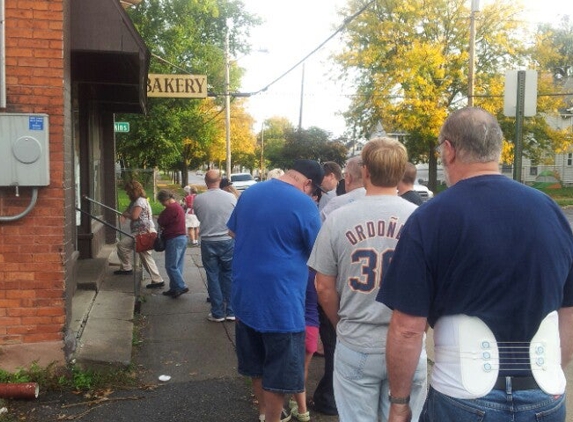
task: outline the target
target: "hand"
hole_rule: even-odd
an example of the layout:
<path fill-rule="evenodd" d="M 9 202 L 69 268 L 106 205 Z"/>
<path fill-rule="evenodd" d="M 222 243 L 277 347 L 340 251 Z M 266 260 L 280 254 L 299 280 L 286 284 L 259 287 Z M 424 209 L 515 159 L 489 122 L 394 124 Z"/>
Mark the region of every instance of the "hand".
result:
<path fill-rule="evenodd" d="M 410 422 L 412 418 L 412 413 L 409 405 L 399 404 L 391 404 L 390 409 L 390 413 L 389 417 L 388 422 Z"/>

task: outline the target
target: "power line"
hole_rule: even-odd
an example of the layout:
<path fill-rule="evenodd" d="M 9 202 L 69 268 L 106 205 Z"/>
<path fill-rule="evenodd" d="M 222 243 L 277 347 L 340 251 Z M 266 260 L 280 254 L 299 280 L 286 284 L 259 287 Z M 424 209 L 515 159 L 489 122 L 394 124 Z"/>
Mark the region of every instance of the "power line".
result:
<path fill-rule="evenodd" d="M 263 88 L 253 92 L 241 93 L 242 92 L 229 93 L 233 97 L 249 97 L 264 92 L 299 66 L 305 61 L 319 50 L 333 38 L 345 29 L 353 20 L 359 16 L 369 7 L 377 1 L 375 0 L 371 0 L 354 14 L 351 16 L 345 19 L 342 25 L 326 39 L 294 65 Z M 192 74 L 192 72 L 161 57 L 153 53 L 151 55 L 161 61 L 188 74 Z M 219 96 L 224 94 L 210 93 L 209 96 Z"/>
<path fill-rule="evenodd" d="M 342 25 L 324 41 L 289 69 L 263 88 L 255 92 L 249 93 L 249 96 L 257 94 L 266 91 L 270 87 L 287 75 L 319 50 L 328 42 L 349 25 L 353 20 L 364 12 L 369 6 L 373 4 L 377 0 L 371 0 L 357 12 L 353 15 L 345 19 Z"/>

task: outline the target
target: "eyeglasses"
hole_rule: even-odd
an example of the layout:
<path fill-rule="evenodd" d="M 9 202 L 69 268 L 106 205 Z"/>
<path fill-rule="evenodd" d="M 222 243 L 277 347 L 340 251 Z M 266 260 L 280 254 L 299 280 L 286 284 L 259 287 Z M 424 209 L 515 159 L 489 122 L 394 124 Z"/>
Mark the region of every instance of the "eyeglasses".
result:
<path fill-rule="evenodd" d="M 446 139 L 442 140 L 434 149 L 435 152 L 437 153 L 441 153 L 441 146 L 448 140 Z"/>

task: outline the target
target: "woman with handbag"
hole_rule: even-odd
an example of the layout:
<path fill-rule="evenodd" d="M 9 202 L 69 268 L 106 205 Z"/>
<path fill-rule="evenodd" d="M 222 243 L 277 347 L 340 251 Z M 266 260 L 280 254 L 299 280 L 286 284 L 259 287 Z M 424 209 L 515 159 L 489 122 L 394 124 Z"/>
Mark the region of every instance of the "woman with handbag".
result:
<path fill-rule="evenodd" d="M 160 214 L 158 218 L 158 224 L 162 230 L 161 235 L 165 242 L 165 268 L 169 278 L 169 290 L 163 292 L 164 295 L 176 298 L 189 291 L 185 283 L 183 276 L 185 252 L 187 247 L 187 239 L 185 223 L 185 214 L 182 207 L 174 198 L 173 193 L 167 190 L 160 190 L 157 195 L 157 199 L 165 208 Z"/>
<path fill-rule="evenodd" d="M 143 186 L 138 181 L 131 181 L 126 183 L 124 188 L 131 201 L 128 207 L 122 214 L 122 223 L 126 219 L 130 219 L 130 232 L 134 236 L 150 232 L 156 232 L 154 223 L 152 217 L 152 211 L 146 196 Z M 117 275 L 128 275 L 133 273 L 133 266 L 132 259 L 135 243 L 133 239 L 129 237 L 123 237 L 117 244 L 117 251 L 118 257 L 121 263 L 120 269 L 113 273 Z M 156 288 L 163 287 L 164 283 L 153 257 L 151 249 L 138 253 L 144 268 L 150 274 L 151 282 L 146 288 Z"/>

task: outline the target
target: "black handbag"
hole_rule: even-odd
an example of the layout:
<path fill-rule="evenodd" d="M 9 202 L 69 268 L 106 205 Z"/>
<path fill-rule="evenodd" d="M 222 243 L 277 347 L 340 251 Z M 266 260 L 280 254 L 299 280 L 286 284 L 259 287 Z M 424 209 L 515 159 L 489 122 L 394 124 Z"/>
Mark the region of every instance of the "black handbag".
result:
<path fill-rule="evenodd" d="M 161 252 L 165 251 L 166 245 L 165 246 L 165 241 L 161 232 L 158 232 L 156 237 L 154 241 L 153 248 L 156 252 Z"/>

